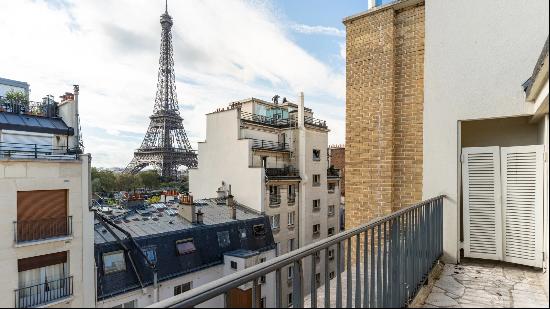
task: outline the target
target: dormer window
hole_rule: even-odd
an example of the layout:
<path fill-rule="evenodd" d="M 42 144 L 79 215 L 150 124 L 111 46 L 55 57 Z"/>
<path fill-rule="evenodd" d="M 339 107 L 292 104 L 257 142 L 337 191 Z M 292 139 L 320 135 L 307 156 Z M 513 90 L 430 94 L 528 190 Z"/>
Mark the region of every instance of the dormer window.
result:
<path fill-rule="evenodd" d="M 192 253 L 196 251 L 196 247 L 195 246 L 192 238 L 188 238 L 190 239 L 181 240 L 176 242 L 176 247 L 178 255 L 181 256 Z"/>
<path fill-rule="evenodd" d="M 262 224 L 258 224 L 260 225 L 254 225 L 253 228 L 253 232 L 255 237 L 262 237 L 266 235 L 265 226 Z"/>

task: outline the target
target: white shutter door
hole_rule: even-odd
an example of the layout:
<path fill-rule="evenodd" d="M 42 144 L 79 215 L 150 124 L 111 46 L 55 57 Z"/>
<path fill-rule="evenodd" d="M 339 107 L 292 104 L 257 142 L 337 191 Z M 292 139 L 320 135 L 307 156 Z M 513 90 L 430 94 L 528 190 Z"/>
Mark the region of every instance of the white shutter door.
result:
<path fill-rule="evenodd" d="M 501 196 L 500 153 L 499 147 L 477 147 L 473 148 L 464 148 L 462 156 L 463 164 L 462 170 L 463 184 L 464 241 L 464 253 L 466 257 L 500 260 L 502 256 Z"/>
<path fill-rule="evenodd" d="M 543 153 L 545 148 L 541 145 L 502 148 L 503 204 L 504 244 L 504 261 L 542 268 L 542 261 L 543 199 Z"/>

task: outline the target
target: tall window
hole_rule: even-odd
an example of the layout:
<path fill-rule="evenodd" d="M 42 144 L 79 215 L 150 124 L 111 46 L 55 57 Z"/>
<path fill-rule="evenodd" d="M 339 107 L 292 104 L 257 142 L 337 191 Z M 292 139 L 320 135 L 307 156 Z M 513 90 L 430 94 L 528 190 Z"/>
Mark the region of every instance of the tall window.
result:
<path fill-rule="evenodd" d="M 313 200 L 313 210 L 316 211 L 320 210 L 320 199 L 315 199 L 317 200 Z"/>
<path fill-rule="evenodd" d="M 332 228 L 329 228 L 327 234 L 328 232 L 328 236 L 333 236 L 335 232 L 335 228 L 334 227 L 330 227 Z"/>
<path fill-rule="evenodd" d="M 294 226 L 295 220 L 295 212 L 293 211 L 288 213 L 288 226 Z"/>
<path fill-rule="evenodd" d="M 320 174 L 314 174 L 313 177 L 313 181 L 312 186 L 317 187 L 319 187 L 321 184 L 321 178 Z"/>
<path fill-rule="evenodd" d="M 318 235 L 320 232 L 320 224 L 314 224 L 313 227 L 313 233 L 314 235 Z"/>
<path fill-rule="evenodd" d="M 279 229 L 280 227 L 280 215 L 278 214 L 270 217 L 271 221 L 271 225 L 272 229 Z"/>
<path fill-rule="evenodd" d="M 320 161 L 321 159 L 321 151 L 317 149 L 313 149 L 313 160 L 316 161 Z"/>
<path fill-rule="evenodd" d="M 16 300 L 17 307 L 37 306 L 50 301 L 66 297 L 72 295 L 72 289 L 68 288 L 71 283 L 68 278 L 69 274 L 67 260 L 67 252 L 57 253 L 21 259 L 18 260 L 18 270 L 19 280 L 18 285 L 19 289 Z"/>
<path fill-rule="evenodd" d="M 288 240 L 288 248 L 289 252 L 294 250 L 295 246 L 295 240 L 296 239 L 292 238 Z"/>
<path fill-rule="evenodd" d="M 335 206 L 333 205 L 329 205 L 328 208 L 328 216 L 334 216 L 335 212 Z"/>

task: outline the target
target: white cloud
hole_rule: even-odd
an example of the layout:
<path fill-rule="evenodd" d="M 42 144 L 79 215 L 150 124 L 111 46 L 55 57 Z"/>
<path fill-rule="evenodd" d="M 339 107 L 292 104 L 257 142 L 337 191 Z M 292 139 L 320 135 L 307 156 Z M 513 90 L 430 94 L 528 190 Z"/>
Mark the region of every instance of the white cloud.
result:
<path fill-rule="evenodd" d="M 80 84 L 81 118 L 86 149 L 94 155 L 94 164 L 100 166 L 125 166 L 131 158 L 133 150 L 139 146 L 149 123 L 148 117 L 152 112 L 156 85 L 160 39 L 159 15 L 164 11 L 164 1 L 131 0 L 121 1 L 102 0 L 66 2 L 56 6 L 43 1 L 23 0 L 19 1 L 0 1 L 0 36 L 3 42 L 0 52 L 0 73 L 2 77 L 26 81 L 31 84 L 31 98 L 38 99 L 47 94 L 59 95 L 72 89 L 73 84 Z M 275 92 L 291 97 L 300 91 L 330 98 L 330 103 L 341 107 L 337 114 L 343 115 L 343 102 L 345 94 L 345 80 L 342 70 L 337 71 L 316 59 L 290 39 L 266 3 L 237 1 L 170 1 L 169 10 L 174 19 L 173 36 L 177 91 L 185 126 L 193 145 L 204 139 L 205 114 L 232 101 L 252 96 L 270 98 Z M 322 117 L 335 115 L 313 99 L 307 102 Z M 339 135 L 329 139 L 343 142 L 343 124 L 341 120 L 335 120 L 335 125 L 342 127 L 332 130 Z"/>
<path fill-rule="evenodd" d="M 330 27 L 318 25 L 313 26 L 309 25 L 301 24 L 293 24 L 291 27 L 294 31 L 305 34 L 316 34 L 336 36 L 341 37 L 345 37 L 345 31 L 334 27 Z"/>

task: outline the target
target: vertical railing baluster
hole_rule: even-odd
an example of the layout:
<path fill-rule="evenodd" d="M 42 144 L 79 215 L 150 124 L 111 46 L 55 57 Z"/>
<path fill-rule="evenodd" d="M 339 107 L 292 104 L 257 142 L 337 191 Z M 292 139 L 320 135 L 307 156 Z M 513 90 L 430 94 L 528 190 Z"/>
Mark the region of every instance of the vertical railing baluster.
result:
<path fill-rule="evenodd" d="M 311 304 L 311 308 L 317 308 L 317 291 L 316 270 L 316 259 L 315 254 L 311 254 L 311 279 L 310 290 Z"/>
<path fill-rule="evenodd" d="M 293 273 L 293 292 L 292 296 L 293 300 L 293 307 L 296 308 L 303 308 L 302 286 L 302 280 L 301 261 L 296 261 L 294 262 Z"/>
<path fill-rule="evenodd" d="M 363 308 L 365 308 L 369 307 L 369 281 L 368 252 L 368 230 L 366 230 L 364 235 L 363 260 L 363 293 Z"/>
<path fill-rule="evenodd" d="M 384 307 L 388 307 L 387 299 L 388 291 L 388 240 L 387 225 L 385 221 L 383 224 L 383 245 L 384 243 L 383 250 L 383 278 L 383 282 L 382 297 L 383 295 L 382 303 Z"/>
<path fill-rule="evenodd" d="M 281 308 L 282 306 L 282 295 L 281 276 L 281 270 L 282 269 L 278 268 L 275 273 L 276 279 L 276 287 L 275 296 L 276 306 L 277 308 Z"/>
<path fill-rule="evenodd" d="M 355 263 L 356 265 L 356 274 L 355 279 L 356 277 L 355 294 L 355 308 L 360 308 L 361 306 L 361 271 L 360 266 L 361 258 L 360 243 L 360 239 L 361 233 L 358 233 L 356 237 L 356 259 Z"/>
<path fill-rule="evenodd" d="M 336 251 L 337 249 L 337 255 L 336 259 L 337 259 L 336 289 L 336 308 L 341 308 L 342 306 L 342 285 L 341 280 L 342 264 L 341 243 L 339 242 L 338 241 Z"/>
<path fill-rule="evenodd" d="M 330 247 L 325 248 L 325 274 L 324 279 L 325 279 L 324 300 L 324 307 L 326 308 L 330 308 L 330 290 L 329 261 L 329 255 Z"/>
<path fill-rule="evenodd" d="M 370 264 L 370 298 L 369 307 L 371 308 L 376 307 L 376 293 L 375 295 L 376 281 L 375 270 L 377 269 L 376 265 L 375 246 L 375 232 L 374 227 L 370 229 L 371 242 L 370 240 L 370 244 L 371 255 Z"/>
<path fill-rule="evenodd" d="M 352 261 L 351 248 L 352 244 L 351 239 L 351 235 L 347 240 L 347 261 L 346 265 L 347 271 L 347 280 L 346 300 L 347 308 L 351 308 L 353 303 L 352 300 L 352 274 L 351 267 Z"/>
<path fill-rule="evenodd" d="M 252 308 L 257 308 L 258 306 L 258 296 L 257 294 L 258 280 L 256 279 L 253 280 L 252 289 Z"/>
<path fill-rule="evenodd" d="M 382 242 L 381 237 L 382 231 L 381 232 L 381 227 L 380 223 L 377 227 L 377 241 L 378 239 L 377 246 L 377 262 L 376 260 L 377 265 L 376 286 L 377 299 L 376 300 L 376 306 L 374 307 L 383 307 L 382 300 L 382 261 L 381 263 L 382 255 Z"/>

